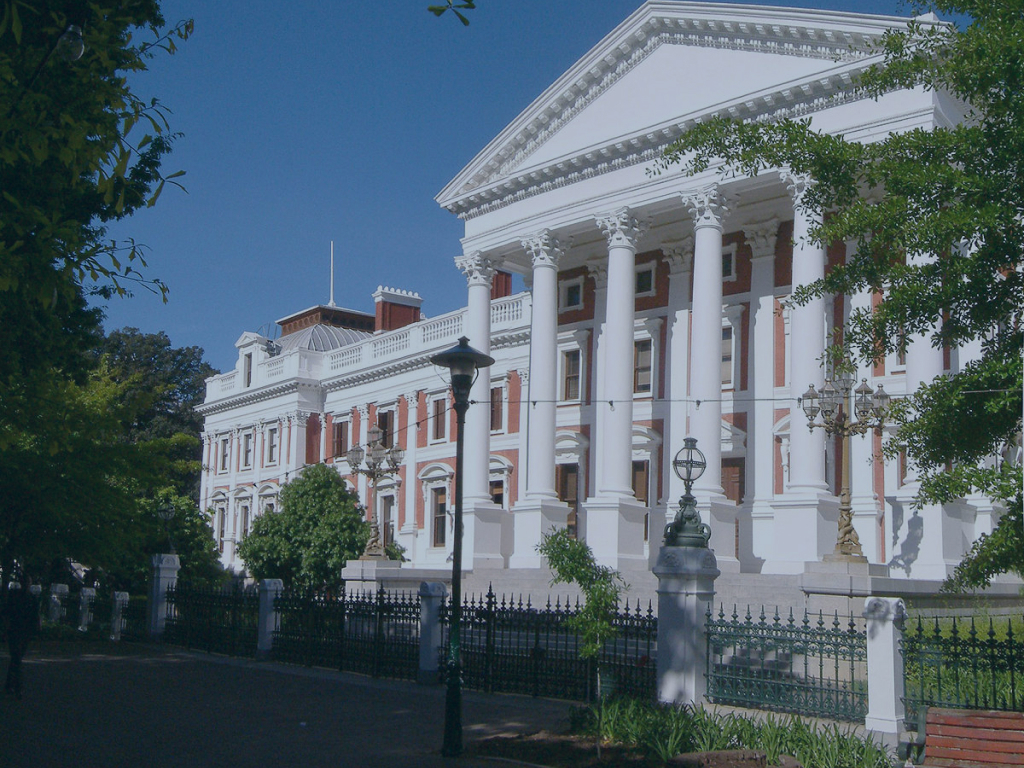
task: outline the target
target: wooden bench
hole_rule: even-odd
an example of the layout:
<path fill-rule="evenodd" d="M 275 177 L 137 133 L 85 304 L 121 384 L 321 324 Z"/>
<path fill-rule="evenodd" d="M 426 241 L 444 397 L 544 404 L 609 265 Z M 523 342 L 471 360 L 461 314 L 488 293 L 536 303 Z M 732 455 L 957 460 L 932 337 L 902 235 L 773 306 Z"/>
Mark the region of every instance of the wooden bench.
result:
<path fill-rule="evenodd" d="M 947 709 L 931 707 L 923 714 L 923 766 L 954 766 L 958 768 L 1005 768 L 1011 766 L 1024 766 L 1024 712 L 960 709 Z"/>

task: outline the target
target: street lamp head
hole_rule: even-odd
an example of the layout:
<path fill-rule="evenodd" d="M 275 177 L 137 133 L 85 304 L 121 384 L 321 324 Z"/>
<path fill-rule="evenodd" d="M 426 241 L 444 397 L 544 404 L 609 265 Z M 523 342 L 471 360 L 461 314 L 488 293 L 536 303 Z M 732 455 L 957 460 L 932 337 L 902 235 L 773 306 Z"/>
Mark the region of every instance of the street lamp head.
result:
<path fill-rule="evenodd" d="M 367 429 L 367 439 L 369 446 L 380 442 L 384 431 L 376 424 Z"/>
<path fill-rule="evenodd" d="M 805 413 L 809 421 L 813 422 L 821 409 L 819 404 L 820 400 L 819 394 L 812 383 L 808 390 L 801 396 L 801 406 Z"/>
<path fill-rule="evenodd" d="M 467 337 L 463 336 L 459 340 L 458 344 L 429 358 L 431 363 L 438 366 L 448 368 L 451 372 L 452 389 L 457 404 L 468 402 L 469 392 L 473 382 L 477 369 L 491 366 L 494 362 L 493 358 L 469 346 Z"/>
<path fill-rule="evenodd" d="M 696 438 L 688 437 L 683 440 L 684 445 L 676 455 L 672 463 L 673 469 L 677 476 L 687 484 L 687 488 L 704 473 L 706 466 L 706 460 L 704 455 L 696 446 L 697 442 Z"/>
<path fill-rule="evenodd" d="M 347 452 L 346 457 L 350 466 L 354 470 L 362 463 L 364 456 L 364 450 L 359 446 L 354 446 Z"/>
<path fill-rule="evenodd" d="M 157 515 L 160 520 L 166 523 L 173 519 L 175 515 L 175 509 L 172 503 L 168 501 L 161 504 L 157 507 Z"/>
<path fill-rule="evenodd" d="M 387 459 L 389 464 L 393 469 L 398 467 L 403 462 L 405 451 L 397 446 L 394 446 L 389 450 Z"/>
<path fill-rule="evenodd" d="M 373 468 L 379 467 L 387 455 L 388 450 L 381 442 L 377 441 L 371 443 L 369 447 L 368 454 L 367 463 Z"/>
<path fill-rule="evenodd" d="M 883 419 L 888 409 L 891 398 L 884 390 L 880 383 L 872 398 L 872 410 L 876 418 Z"/>
<path fill-rule="evenodd" d="M 845 398 L 853 387 L 855 380 L 854 374 L 848 369 L 845 368 L 841 370 L 836 378 L 836 383 L 841 394 Z"/>
<path fill-rule="evenodd" d="M 862 378 L 862 382 L 855 391 L 855 409 L 858 419 L 862 421 L 870 417 L 872 413 L 872 391 L 866 380 Z"/>
<path fill-rule="evenodd" d="M 81 58 L 84 53 L 85 47 L 82 30 L 80 26 L 70 23 L 58 40 L 57 45 L 57 50 L 58 54 L 64 61 L 73 62 Z"/>
<path fill-rule="evenodd" d="M 821 391 L 820 400 L 820 407 L 822 415 L 826 420 L 830 420 L 837 410 L 839 403 L 839 396 L 837 391 L 831 381 L 827 380 Z"/>

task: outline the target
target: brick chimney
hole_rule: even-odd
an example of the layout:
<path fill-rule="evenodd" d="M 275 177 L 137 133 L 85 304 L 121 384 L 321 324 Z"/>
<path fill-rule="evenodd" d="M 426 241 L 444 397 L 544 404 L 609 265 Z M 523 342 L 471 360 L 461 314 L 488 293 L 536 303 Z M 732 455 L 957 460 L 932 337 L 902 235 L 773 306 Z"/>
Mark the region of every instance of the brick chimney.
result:
<path fill-rule="evenodd" d="M 379 286 L 372 295 L 375 302 L 376 317 L 375 332 L 384 332 L 394 330 L 416 322 L 420 319 L 422 300 L 418 293 L 383 286 Z"/>

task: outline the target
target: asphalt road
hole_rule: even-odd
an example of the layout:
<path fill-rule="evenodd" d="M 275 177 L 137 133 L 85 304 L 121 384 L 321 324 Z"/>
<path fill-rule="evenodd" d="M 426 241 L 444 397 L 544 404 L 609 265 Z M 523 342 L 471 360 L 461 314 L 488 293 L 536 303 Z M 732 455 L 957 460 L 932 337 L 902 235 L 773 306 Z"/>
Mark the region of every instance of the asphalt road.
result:
<path fill-rule="evenodd" d="M 25 660 L 25 694 L 21 702 L 6 694 L 0 701 L 0 767 L 5 768 L 60 768 L 177 767 L 257 768 L 278 766 L 325 767 L 453 766 L 476 768 L 500 764 L 477 758 L 443 759 L 439 753 L 444 716 L 444 689 L 356 675 L 217 657 L 155 646 L 105 643 L 38 644 Z M 496 734 L 558 729 L 564 724 L 571 704 L 520 696 L 483 694 L 464 692 L 465 743 Z M 2 656 L 0 669 L 6 671 L 6 656 Z"/>

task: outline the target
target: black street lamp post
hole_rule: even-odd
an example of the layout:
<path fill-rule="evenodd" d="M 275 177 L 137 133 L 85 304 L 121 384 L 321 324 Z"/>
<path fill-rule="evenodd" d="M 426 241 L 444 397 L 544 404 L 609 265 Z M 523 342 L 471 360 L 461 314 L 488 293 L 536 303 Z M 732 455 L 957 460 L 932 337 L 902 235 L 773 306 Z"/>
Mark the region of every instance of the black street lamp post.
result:
<path fill-rule="evenodd" d="M 168 540 L 169 548 L 169 554 L 175 554 L 175 547 L 173 538 L 170 532 L 169 524 L 174 519 L 176 512 L 172 502 L 167 501 L 157 506 L 157 515 L 163 524 L 165 534 Z"/>
<path fill-rule="evenodd" d="M 871 430 L 881 435 L 890 398 L 880 384 L 874 394 L 865 379 L 854 389 L 854 376 L 846 369 L 827 379 L 819 393 L 812 384 L 799 401 L 808 421 L 809 429 L 822 428 L 828 435 L 837 435 L 842 439 L 843 457 L 841 471 L 840 503 L 837 540 L 834 552 L 829 559 L 857 562 L 867 562 L 852 520 L 850 436 L 856 434 L 862 435 Z M 821 422 L 815 421 L 820 414 Z"/>
<path fill-rule="evenodd" d="M 710 537 L 710 527 L 701 521 L 695 498 L 692 493 L 692 485 L 706 470 L 706 458 L 698 448 L 696 438 L 686 437 L 682 448 L 676 455 L 672 463 L 674 472 L 684 483 L 684 494 L 681 498 L 674 520 L 666 526 L 664 540 L 666 546 L 677 546 L 707 548 Z"/>
<path fill-rule="evenodd" d="M 463 513 L 462 503 L 463 487 L 464 428 L 470 392 L 478 369 L 492 365 L 495 359 L 470 347 L 467 337 L 461 337 L 457 345 L 430 358 L 432 364 L 450 369 L 457 428 L 456 437 L 456 466 L 451 608 L 449 627 L 449 649 L 446 673 L 447 685 L 442 756 L 458 757 L 462 752 L 462 708 L 460 642 Z"/>

